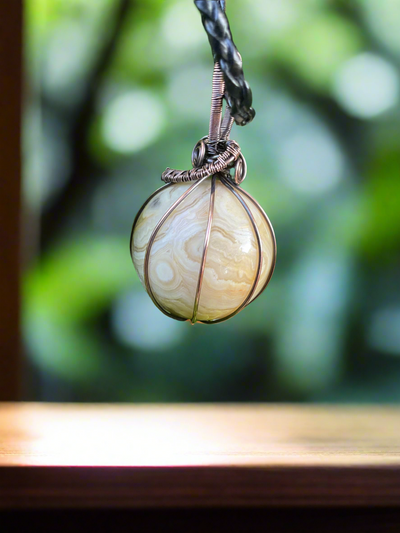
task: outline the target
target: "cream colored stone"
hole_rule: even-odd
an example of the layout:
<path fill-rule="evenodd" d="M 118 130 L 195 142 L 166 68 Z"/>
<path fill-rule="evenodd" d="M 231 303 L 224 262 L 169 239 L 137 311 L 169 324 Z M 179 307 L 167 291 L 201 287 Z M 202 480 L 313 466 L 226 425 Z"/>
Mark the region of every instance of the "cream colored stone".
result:
<path fill-rule="evenodd" d="M 258 248 L 255 234 L 249 217 L 241 203 L 227 187 L 217 180 L 216 184 L 214 212 L 197 317 L 198 321 L 211 321 L 225 318 L 235 311 L 247 297 L 255 280 L 258 258 Z M 171 213 L 159 230 L 150 252 L 149 277 L 153 294 L 161 306 L 174 315 L 188 319 L 192 318 L 195 298 L 201 263 L 209 211 L 211 179 L 206 179 Z M 133 234 L 131 249 L 133 263 L 144 286 L 144 263 L 147 246 L 154 228 L 167 210 L 193 183 L 171 185 L 161 190 L 146 206 L 138 218 Z M 252 300 L 258 295 L 269 278 L 275 262 L 275 241 L 270 226 L 258 207 L 241 192 L 241 195 L 255 219 L 262 241 L 262 272 Z"/>

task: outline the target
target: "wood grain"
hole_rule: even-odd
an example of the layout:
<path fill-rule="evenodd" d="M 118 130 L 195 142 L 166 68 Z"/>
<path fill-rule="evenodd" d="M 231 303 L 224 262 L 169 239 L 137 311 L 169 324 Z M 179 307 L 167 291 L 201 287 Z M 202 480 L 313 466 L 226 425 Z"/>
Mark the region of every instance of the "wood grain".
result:
<path fill-rule="evenodd" d="M 0 275 L 1 282 L 0 299 L 0 400 L 19 400 L 19 357 L 20 353 L 19 310 L 20 240 L 21 146 L 22 56 L 22 1 L 14 0 L 10 2 L 0 2 L 0 99 L 1 103 L 0 122 Z"/>
<path fill-rule="evenodd" d="M 234 405 L 124 406 L 28 404 L 0 404 L 0 508 L 61 507 L 105 508 L 272 506 L 396 506 L 400 504 L 400 408 L 360 407 Z"/>

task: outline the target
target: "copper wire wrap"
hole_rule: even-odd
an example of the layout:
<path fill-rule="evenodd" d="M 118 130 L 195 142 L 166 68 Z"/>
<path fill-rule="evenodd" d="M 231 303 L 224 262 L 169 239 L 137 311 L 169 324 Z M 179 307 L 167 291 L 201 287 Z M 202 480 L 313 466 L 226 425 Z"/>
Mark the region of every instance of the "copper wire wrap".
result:
<path fill-rule="evenodd" d="M 210 117 L 209 130 L 208 143 L 214 143 L 220 140 L 220 134 L 222 111 L 225 84 L 220 66 L 217 61 L 214 66 L 212 85 L 211 110 Z"/>
<path fill-rule="evenodd" d="M 234 141 L 227 141 L 226 148 L 223 153 L 219 155 L 215 161 L 211 163 L 207 163 L 201 167 L 192 169 L 188 171 L 176 170 L 168 168 L 163 172 L 161 179 L 166 183 L 179 183 L 199 180 L 206 177 L 219 173 L 229 168 L 233 163 L 237 161 L 241 153 L 239 145 Z"/>
<path fill-rule="evenodd" d="M 207 176 L 193 183 L 170 207 L 156 225 L 151 235 L 147 246 L 144 263 L 144 280 L 146 289 L 151 299 L 158 309 L 168 317 L 181 321 L 189 321 L 193 324 L 197 322 L 208 324 L 215 324 L 228 320 L 238 313 L 265 290 L 273 274 L 276 261 L 276 242 L 274 232 L 268 217 L 258 202 L 244 190 L 222 175 L 216 175 L 211 178 L 210 197 L 207 226 L 205 234 L 200 266 L 196 291 L 193 306 L 192 316 L 188 319 L 174 314 L 160 304 L 153 292 L 149 274 L 149 267 L 151 259 L 151 250 L 160 230 L 168 218 L 181 203 L 204 181 L 209 178 Z M 201 289 L 206 266 L 207 254 L 210 241 L 213 221 L 215 200 L 217 196 L 216 191 L 216 184 L 217 180 L 231 192 L 241 204 L 249 219 L 255 238 L 257 250 L 257 265 L 252 286 L 243 302 L 230 314 L 222 318 L 208 321 L 204 320 L 197 321 L 198 308 L 201 301 Z M 249 207 L 249 201 L 253 204 L 264 219 L 271 233 L 273 241 L 273 254 L 270 271 L 264 284 L 259 291 L 257 295 L 253 298 L 261 275 L 263 258 L 262 253 L 262 242 L 256 221 Z M 159 189 L 152 195 L 148 199 L 136 216 L 131 233 L 131 251 L 135 226 L 141 214 L 150 201 L 162 191 L 173 184 L 168 184 Z"/>

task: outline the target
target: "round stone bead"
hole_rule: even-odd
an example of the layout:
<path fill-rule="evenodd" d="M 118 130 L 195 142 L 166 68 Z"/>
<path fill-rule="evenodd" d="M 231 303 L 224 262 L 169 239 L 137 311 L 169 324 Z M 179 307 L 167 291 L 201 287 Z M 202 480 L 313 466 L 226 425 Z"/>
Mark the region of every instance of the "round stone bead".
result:
<path fill-rule="evenodd" d="M 250 302 L 264 289 L 272 274 L 275 265 L 276 245 L 272 227 L 261 207 L 239 188 L 235 188 L 251 212 L 259 233 L 261 246 L 259 245 L 251 219 L 246 209 L 234 194 L 224 183 L 217 179 L 215 183 L 214 208 L 196 319 L 203 322 L 213 322 L 229 317 L 242 305 L 251 291 L 256 279 L 259 258 L 261 254 L 261 273 Z M 176 318 L 192 320 L 204 249 L 210 206 L 211 178 L 203 181 L 172 211 L 159 228 L 149 253 L 148 276 L 152 294 L 160 307 Z M 146 252 L 153 231 L 163 216 L 174 203 L 194 183 L 180 183 L 161 188 L 142 209 L 134 225 L 131 242 L 131 252 L 133 261 L 141 282 L 145 287 L 144 270 Z"/>

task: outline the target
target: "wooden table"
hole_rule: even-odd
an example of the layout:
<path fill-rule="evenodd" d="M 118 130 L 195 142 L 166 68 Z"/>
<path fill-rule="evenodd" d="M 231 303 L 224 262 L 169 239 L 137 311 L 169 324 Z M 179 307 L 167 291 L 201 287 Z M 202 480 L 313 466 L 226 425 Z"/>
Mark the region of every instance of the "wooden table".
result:
<path fill-rule="evenodd" d="M 0 524 L 15 524 L 24 519 L 46 531 L 45 523 L 51 531 L 88 531 L 96 524 L 96 531 L 132 531 L 121 526 L 128 523 L 137 531 L 249 531 L 262 529 L 268 531 L 356 531 L 400 531 L 400 408 L 374 407 L 263 405 L 143 405 L 139 406 L 28 404 L 3 404 L 0 409 Z"/>

